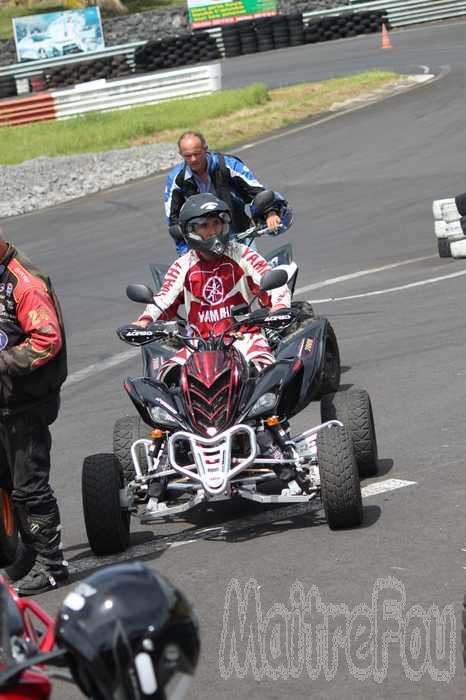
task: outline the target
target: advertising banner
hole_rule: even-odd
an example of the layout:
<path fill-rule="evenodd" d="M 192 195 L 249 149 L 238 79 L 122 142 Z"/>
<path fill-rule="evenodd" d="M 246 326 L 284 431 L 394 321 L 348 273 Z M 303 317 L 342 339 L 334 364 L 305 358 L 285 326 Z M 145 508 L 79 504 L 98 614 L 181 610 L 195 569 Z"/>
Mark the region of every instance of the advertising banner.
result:
<path fill-rule="evenodd" d="M 192 28 L 199 28 L 222 24 L 232 23 L 241 20 L 273 15 L 276 14 L 276 0 L 188 0 L 188 4 L 189 16 Z"/>
<path fill-rule="evenodd" d="M 99 7 L 89 7 L 83 9 L 44 13 L 23 17 L 13 18 L 13 29 L 17 52 L 18 62 L 41 60 L 77 53 L 85 53 L 105 48 Z"/>

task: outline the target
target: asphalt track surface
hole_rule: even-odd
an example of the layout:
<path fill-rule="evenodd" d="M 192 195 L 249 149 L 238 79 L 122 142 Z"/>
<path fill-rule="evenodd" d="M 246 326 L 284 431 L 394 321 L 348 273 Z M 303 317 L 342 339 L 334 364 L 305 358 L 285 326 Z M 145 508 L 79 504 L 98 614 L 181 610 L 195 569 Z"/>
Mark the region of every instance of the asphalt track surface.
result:
<path fill-rule="evenodd" d="M 431 200 L 466 190 L 464 95 L 466 68 L 466 24 L 457 23 L 392 33 L 393 51 L 380 51 L 374 36 L 235 59 L 224 64 L 225 85 L 258 78 L 274 85 L 326 77 L 380 65 L 406 72 L 430 70 L 443 77 L 409 92 L 309 128 L 293 131 L 240 152 L 262 180 L 285 193 L 295 208 L 296 224 L 281 242 L 292 241 L 300 270 L 300 286 L 315 285 L 300 297 L 317 300 L 316 310 L 332 319 L 341 347 L 344 385 L 367 388 L 373 400 L 382 473 L 373 483 L 399 478 L 416 484 L 366 497 L 364 526 L 354 531 L 330 532 L 320 512 L 305 514 L 299 508 L 271 511 L 239 506 L 134 530 L 133 547 L 123 559 L 143 559 L 173 579 L 196 605 L 201 623 L 204 652 L 190 698 L 464 698 L 465 692 L 459 625 L 465 582 L 465 433 L 466 330 L 464 304 L 466 261 L 438 258 L 433 233 Z M 163 179 L 156 177 L 45 211 L 3 222 L 8 235 L 52 276 L 67 318 L 71 371 L 76 380 L 63 390 L 62 412 L 54 427 L 54 483 L 63 515 L 66 553 L 76 582 L 100 565 L 88 549 L 81 515 L 80 468 L 86 454 L 110 450 L 113 422 L 132 409 L 120 386 L 125 375 L 139 372 L 138 356 L 99 372 L 100 363 L 125 351 L 112 329 L 136 316 L 137 307 L 125 298 L 124 287 L 129 281 L 150 281 L 147 261 L 169 262 L 173 254 L 159 205 Z M 37 597 L 53 613 L 68 588 Z M 251 581 L 243 628 L 234 583 L 244 595 L 246 583 Z M 294 422 L 298 430 L 319 419 L 314 405 Z M 75 690 L 57 686 L 56 698 L 78 698 Z M 312 607 L 304 614 L 299 598 L 307 595 Z M 78 375 L 92 364 L 96 371 Z M 357 272 L 385 268 L 359 276 Z"/>

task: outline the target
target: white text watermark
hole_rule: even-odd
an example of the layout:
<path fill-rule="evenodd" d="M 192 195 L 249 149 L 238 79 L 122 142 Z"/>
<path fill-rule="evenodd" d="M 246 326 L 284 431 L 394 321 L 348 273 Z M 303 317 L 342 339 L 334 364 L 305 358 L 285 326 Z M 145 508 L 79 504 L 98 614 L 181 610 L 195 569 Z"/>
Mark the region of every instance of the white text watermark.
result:
<path fill-rule="evenodd" d="M 372 588 L 370 604 L 362 603 L 350 608 L 345 603 L 329 603 L 314 584 L 308 591 L 299 580 L 291 586 L 288 604 L 276 603 L 264 611 L 262 604 L 260 587 L 255 579 L 250 579 L 243 586 L 238 579 L 232 579 L 227 587 L 219 652 L 219 667 L 222 678 L 251 676 L 255 679 L 284 680 L 301 677 L 305 673 L 312 681 L 321 676 L 328 680 L 335 678 L 339 670 L 348 671 L 357 680 L 371 679 L 381 684 L 388 675 L 391 660 L 397 658 L 408 680 L 419 681 L 427 673 L 433 681 L 448 683 L 456 673 L 456 622 L 453 604 L 446 605 L 441 611 L 435 604 L 426 609 L 417 603 L 408 608 L 405 586 L 396 577 L 377 578 Z"/>

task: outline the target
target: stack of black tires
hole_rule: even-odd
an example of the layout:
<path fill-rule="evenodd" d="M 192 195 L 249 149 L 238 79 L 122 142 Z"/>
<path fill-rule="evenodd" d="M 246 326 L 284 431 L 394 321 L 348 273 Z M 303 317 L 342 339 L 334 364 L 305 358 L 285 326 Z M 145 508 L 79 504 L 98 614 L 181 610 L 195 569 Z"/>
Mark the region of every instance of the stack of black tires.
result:
<path fill-rule="evenodd" d="M 203 32 L 196 32 L 191 34 L 187 33 L 161 40 L 150 41 L 136 50 L 135 55 L 136 70 L 141 72 L 158 70 L 199 63 L 199 62 L 216 60 L 221 56 L 215 39 L 210 34 Z"/>
<path fill-rule="evenodd" d="M 16 81 L 13 77 L 9 76 L 0 77 L 0 99 L 16 96 L 17 94 L 17 90 Z"/>
<path fill-rule="evenodd" d="M 232 25 L 226 25 L 222 27 L 221 34 L 226 57 L 248 54 L 299 45 L 305 43 L 305 31 L 302 13 L 295 13 L 288 15 L 279 15 L 251 20 L 244 20 Z"/>
<path fill-rule="evenodd" d="M 338 16 L 329 16 L 321 18 L 311 19 L 305 29 L 305 39 L 306 43 L 314 43 L 378 32 L 380 30 L 383 22 L 389 28 L 388 18 L 384 10 L 373 11 L 355 12 L 344 13 Z"/>
<path fill-rule="evenodd" d="M 50 68 L 45 71 L 45 78 L 47 89 L 53 89 L 60 88 L 104 78 L 107 79 L 114 79 L 128 75 L 131 71 L 125 56 L 117 56 L 104 58 L 59 66 L 55 68 Z"/>
<path fill-rule="evenodd" d="M 349 12 L 336 16 L 328 16 L 310 20 L 307 25 L 303 20 L 303 14 L 299 12 L 284 15 L 239 21 L 234 24 L 222 26 L 221 37 L 224 46 L 225 56 L 230 57 L 309 43 L 314 43 L 379 31 L 383 22 L 389 28 L 388 19 L 384 10 Z"/>

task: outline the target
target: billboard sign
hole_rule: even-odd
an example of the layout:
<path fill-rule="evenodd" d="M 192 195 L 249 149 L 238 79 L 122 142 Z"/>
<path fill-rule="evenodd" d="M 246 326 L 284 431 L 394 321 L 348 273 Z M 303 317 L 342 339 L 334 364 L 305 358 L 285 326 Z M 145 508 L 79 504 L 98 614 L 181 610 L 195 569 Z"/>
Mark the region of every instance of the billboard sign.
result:
<path fill-rule="evenodd" d="M 100 14 L 100 10 L 97 6 L 80 9 L 45 13 L 13 18 L 13 29 L 18 60 L 19 62 L 41 60 L 77 53 L 85 53 L 105 48 Z"/>
<path fill-rule="evenodd" d="M 242 20 L 274 15 L 276 14 L 276 0 L 188 0 L 189 19 L 193 28 L 198 28 L 231 23 Z"/>

